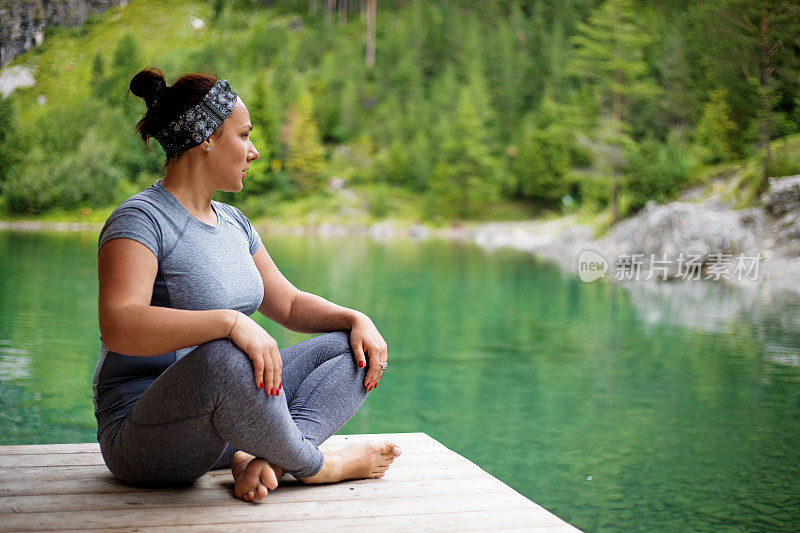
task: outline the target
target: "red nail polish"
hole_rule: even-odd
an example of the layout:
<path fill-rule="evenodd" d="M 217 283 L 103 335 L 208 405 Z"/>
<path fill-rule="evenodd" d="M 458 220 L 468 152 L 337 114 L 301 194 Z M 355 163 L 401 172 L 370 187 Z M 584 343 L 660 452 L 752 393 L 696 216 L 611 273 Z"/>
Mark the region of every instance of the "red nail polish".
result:
<path fill-rule="evenodd" d="M 279 383 L 278 391 L 279 389 L 280 391 L 282 387 L 282 383 Z"/>
<path fill-rule="evenodd" d="M 263 389 L 263 383 L 259 383 L 258 386 L 259 389 Z"/>
<path fill-rule="evenodd" d="M 270 395 L 274 395 L 274 390 L 275 389 L 271 388 L 269 393 Z"/>
<path fill-rule="evenodd" d="M 359 368 L 363 368 L 365 366 L 365 362 L 364 361 L 360 361 L 358 362 Z"/>

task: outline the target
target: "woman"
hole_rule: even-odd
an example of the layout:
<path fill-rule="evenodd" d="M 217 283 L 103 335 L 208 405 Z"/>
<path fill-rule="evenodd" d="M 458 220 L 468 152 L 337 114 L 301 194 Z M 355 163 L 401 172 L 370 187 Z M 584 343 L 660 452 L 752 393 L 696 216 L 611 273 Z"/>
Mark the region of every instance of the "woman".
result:
<path fill-rule="evenodd" d="M 138 73 L 130 82 L 131 93 L 144 99 L 148 109 L 136 127 L 146 145 L 152 136 L 164 147 L 167 157 L 163 179 L 121 203 L 107 219 L 98 243 L 99 314 L 102 348 L 93 381 L 98 438 L 106 465 L 117 478 L 133 484 L 164 485 L 191 483 L 210 469 L 231 466 L 237 497 L 247 501 L 263 499 L 287 471 L 306 484 L 381 477 L 401 450 L 391 441 L 361 443 L 327 454 L 316 447 L 345 424 L 362 404 L 388 365 L 386 344 L 368 316 L 296 289 L 278 270 L 248 219 L 236 208 L 210 199 L 215 190 L 239 192 L 251 162 L 260 156 L 248 136 L 252 128 L 246 107 L 227 81 L 200 74 L 184 75 L 168 88 L 160 70 L 151 67 Z M 283 326 L 298 332 L 329 332 L 279 351 L 276 341 L 250 317 L 256 310 Z"/>

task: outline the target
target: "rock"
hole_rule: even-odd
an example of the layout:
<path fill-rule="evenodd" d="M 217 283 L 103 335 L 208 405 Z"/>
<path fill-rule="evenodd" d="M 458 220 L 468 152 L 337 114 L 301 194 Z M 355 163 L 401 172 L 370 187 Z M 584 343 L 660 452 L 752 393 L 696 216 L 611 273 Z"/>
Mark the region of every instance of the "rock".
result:
<path fill-rule="evenodd" d="M 6 66 L 18 55 L 43 43 L 46 25 L 65 26 L 76 26 L 82 24 L 87 17 L 103 12 L 112 7 L 127 4 L 128 0 L 30 0 L 23 2 L 12 0 L 0 0 L 0 67 Z"/>
<path fill-rule="evenodd" d="M 777 246 L 783 250 L 785 255 L 792 256 L 800 255 L 800 204 L 800 175 L 787 177 L 773 178 L 769 179 L 769 191 L 762 196 L 762 201 L 766 210 L 774 216 L 772 226 Z"/>
<path fill-rule="evenodd" d="M 415 224 L 410 227 L 408 231 L 408 235 L 412 238 L 416 239 L 421 240 L 428 238 L 429 234 L 429 230 L 424 226 L 420 224 Z"/>
<path fill-rule="evenodd" d="M 778 235 L 779 239 L 783 240 L 800 239 L 800 217 L 795 216 L 791 222 L 780 227 L 778 231 Z"/>
<path fill-rule="evenodd" d="M 369 234 L 373 239 L 378 240 L 387 240 L 391 238 L 396 236 L 396 232 L 394 227 L 392 223 L 388 221 L 374 223 L 369 229 Z"/>
<path fill-rule="evenodd" d="M 772 213 L 778 215 L 786 213 L 797 212 L 800 208 L 800 175 L 795 176 L 772 178 L 769 179 L 769 189 L 763 198 L 764 206 Z"/>
<path fill-rule="evenodd" d="M 35 85 L 35 82 L 33 74 L 34 70 L 30 67 L 19 65 L 6 68 L 0 71 L 0 94 L 6 97 L 19 87 L 29 87 Z"/>
<path fill-rule="evenodd" d="M 742 211 L 739 215 L 739 221 L 742 226 L 754 232 L 758 232 L 763 229 L 765 222 L 765 216 L 763 210 L 759 208 L 751 208 Z"/>
<path fill-rule="evenodd" d="M 666 205 L 653 206 L 628 219 L 622 221 L 613 227 L 606 237 L 598 241 L 597 247 L 604 251 L 611 264 L 621 265 L 635 256 L 641 259 L 641 270 L 646 271 L 649 264 L 659 261 L 662 266 L 663 277 L 674 277 L 680 274 L 680 268 L 690 257 L 695 264 L 707 266 L 725 261 L 733 261 L 740 255 L 754 256 L 758 254 L 758 244 L 754 231 L 747 226 L 756 226 L 762 222 L 756 210 L 743 214 L 717 206 L 674 202 Z"/>

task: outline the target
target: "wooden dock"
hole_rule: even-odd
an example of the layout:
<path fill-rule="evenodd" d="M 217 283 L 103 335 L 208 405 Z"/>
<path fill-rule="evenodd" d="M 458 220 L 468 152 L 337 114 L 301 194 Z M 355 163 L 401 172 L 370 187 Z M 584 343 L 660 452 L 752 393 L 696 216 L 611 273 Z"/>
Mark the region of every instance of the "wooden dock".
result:
<path fill-rule="evenodd" d="M 393 438 L 403 450 L 383 478 L 343 482 L 326 485 L 303 485 L 289 475 L 284 477 L 279 487 L 260 502 L 248 503 L 236 499 L 233 494 L 233 480 L 228 469 L 213 470 L 201 478 L 191 487 L 183 489 L 145 489 L 128 486 L 116 480 L 105 467 L 97 443 L 15 446 L 0 446 L 0 531 L 119 529 L 129 531 L 173 529 L 199 531 L 313 531 L 317 533 L 336 529 L 390 531 L 418 531 L 515 530 L 557 532 L 578 530 L 523 496 L 474 464 L 423 433 L 334 435 L 319 448 L 333 451 L 359 440 Z"/>

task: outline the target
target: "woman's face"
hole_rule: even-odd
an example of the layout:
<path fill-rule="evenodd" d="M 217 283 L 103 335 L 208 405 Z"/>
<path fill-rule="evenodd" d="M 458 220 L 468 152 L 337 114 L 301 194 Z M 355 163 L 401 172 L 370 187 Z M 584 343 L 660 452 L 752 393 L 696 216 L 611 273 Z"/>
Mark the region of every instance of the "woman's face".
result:
<path fill-rule="evenodd" d="M 252 127 L 248 111 L 241 99 L 238 97 L 234 109 L 222 124 L 223 132 L 219 137 L 211 136 L 208 140 L 210 148 L 208 161 L 212 175 L 218 179 L 218 190 L 230 192 L 240 192 L 243 187 L 242 181 L 245 177 L 245 173 L 249 168 L 250 162 L 259 158 L 259 153 L 250 140 L 249 134 Z"/>

